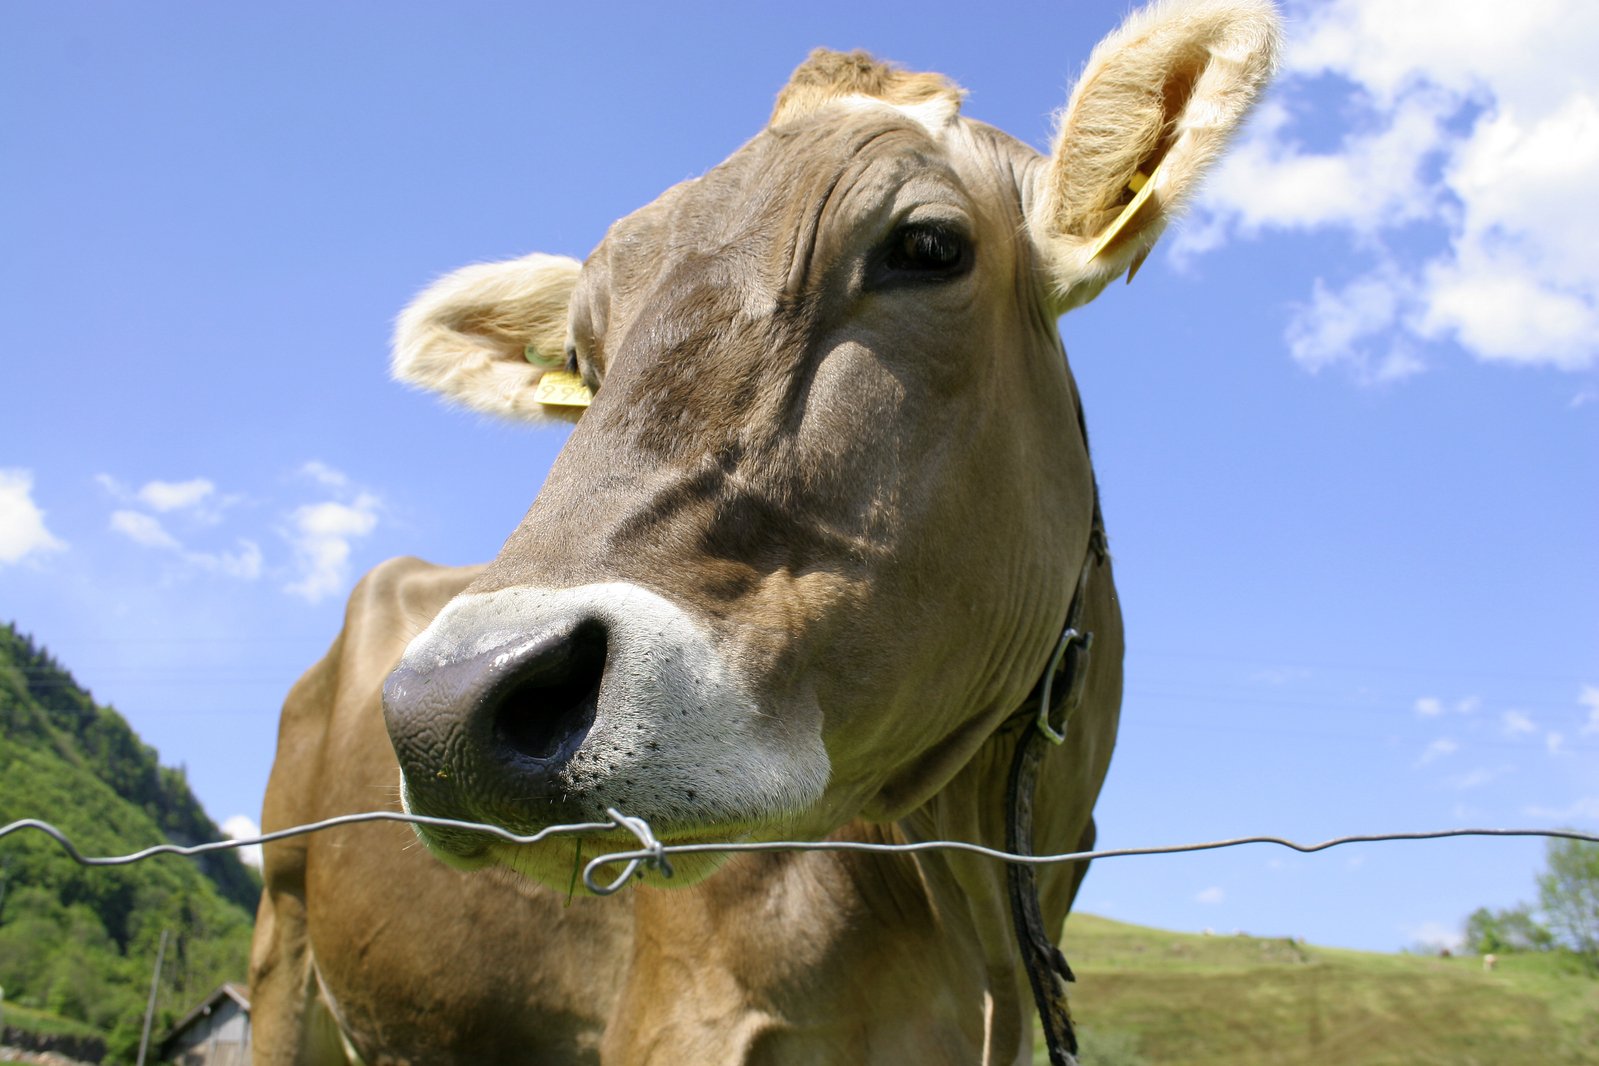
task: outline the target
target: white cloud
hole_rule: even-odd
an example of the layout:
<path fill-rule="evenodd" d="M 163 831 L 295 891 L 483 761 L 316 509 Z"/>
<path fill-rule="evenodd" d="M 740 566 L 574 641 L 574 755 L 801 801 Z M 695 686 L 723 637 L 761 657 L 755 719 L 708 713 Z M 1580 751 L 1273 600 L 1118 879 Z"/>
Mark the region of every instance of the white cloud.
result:
<path fill-rule="evenodd" d="M 1587 709 L 1588 717 L 1581 729 L 1582 734 L 1586 734 L 1599 732 L 1599 687 L 1585 685 L 1578 698 L 1578 703 Z"/>
<path fill-rule="evenodd" d="M 1451 778 L 1448 782 L 1450 787 L 1463 791 L 1479 788 L 1512 772 L 1513 767 L 1503 766 L 1495 769 L 1479 768 Z"/>
<path fill-rule="evenodd" d="M 151 480 L 134 490 L 109 474 L 99 473 L 94 479 L 111 497 L 120 503 L 165 515 L 181 516 L 187 522 L 214 525 L 222 520 L 224 510 L 241 502 L 242 497 L 236 495 L 220 496 L 214 482 L 206 478 L 197 477 L 182 481 Z"/>
<path fill-rule="evenodd" d="M 1562 733 L 1555 731 L 1551 731 L 1546 734 L 1545 741 L 1548 752 L 1552 755 L 1557 755 L 1563 753 L 1565 737 Z"/>
<path fill-rule="evenodd" d="M 1585 822 L 1591 823 L 1599 820 L 1599 796 L 1590 796 L 1578 799 L 1568 807 L 1560 808 L 1553 808 L 1538 806 L 1529 806 L 1523 809 L 1525 816 L 1563 823 Z"/>
<path fill-rule="evenodd" d="M 1211 886 L 1201 891 L 1194 897 L 1196 902 L 1207 905 L 1216 905 L 1222 903 L 1225 898 L 1225 891 L 1220 886 Z"/>
<path fill-rule="evenodd" d="M 1477 696 L 1468 696 L 1456 702 L 1454 709 L 1457 714 L 1468 715 L 1473 714 L 1481 708 L 1482 704 L 1482 699 Z"/>
<path fill-rule="evenodd" d="M 176 551 L 182 551 L 182 545 L 166 530 L 158 519 L 140 512 L 117 510 L 111 515 L 110 528 L 145 547 Z"/>
<path fill-rule="evenodd" d="M 0 468 L 0 564 L 15 563 L 32 554 L 65 549 L 66 544 L 49 532 L 44 522 L 44 513 L 32 499 L 33 477 L 31 471 L 17 468 Z"/>
<path fill-rule="evenodd" d="M 313 603 L 343 590 L 349 581 L 349 563 L 353 541 L 371 534 L 377 523 L 380 502 L 374 494 L 362 493 L 350 504 L 330 501 L 302 506 L 291 514 L 292 530 L 289 535 L 294 552 L 299 578 L 286 586 L 287 591 Z"/>
<path fill-rule="evenodd" d="M 1482 0 L 1332 0 L 1295 6 L 1284 74 L 1275 95 L 1207 186 L 1194 227 L 1179 236 L 1174 253 L 1182 260 L 1223 243 L 1232 232 L 1247 235 L 1269 230 L 1341 230 L 1370 265 L 1335 283 L 1318 279 L 1308 302 L 1294 314 L 1286 339 L 1296 360 L 1312 371 L 1337 364 L 1365 383 L 1396 380 L 1424 368 L 1414 346 L 1452 340 L 1479 360 L 1583 372 L 1599 365 L 1599 212 L 1583 209 L 1599 179 L 1599 45 L 1599 6 L 1580 0 L 1525 0 L 1511 9 Z M 1304 132 L 1335 108 L 1347 117 L 1334 146 L 1306 148 Z M 1347 84 L 1353 92 L 1340 106 L 1326 100 L 1330 84 Z"/>
<path fill-rule="evenodd" d="M 1344 366 L 1367 384 L 1402 380 L 1425 369 L 1412 343 L 1394 332 L 1406 310 L 1406 280 L 1390 269 L 1360 277 L 1338 290 L 1330 288 L 1320 277 L 1314 282 L 1310 303 L 1295 305 L 1285 336 L 1292 357 L 1312 374 L 1333 366 Z"/>
<path fill-rule="evenodd" d="M 149 481 L 138 490 L 137 498 L 152 509 L 161 512 L 192 508 L 216 491 L 214 484 L 207 479 L 196 478 L 182 482 Z"/>
<path fill-rule="evenodd" d="M 1224 225 L 1229 223 L 1249 235 L 1265 229 L 1308 229 L 1339 225 L 1369 236 L 1389 226 L 1427 217 L 1435 210 L 1421 176 L 1424 163 L 1437 155 L 1444 122 L 1459 105 L 1447 94 L 1431 90 L 1410 96 L 1386 115 L 1387 123 L 1351 133 L 1334 153 L 1307 152 L 1293 136 L 1295 111 L 1279 101 L 1268 101 L 1251 121 L 1247 138 L 1233 148 L 1208 180 L 1202 203 Z M 1202 249 L 1182 247 L 1179 256 Z"/>
<path fill-rule="evenodd" d="M 236 551 L 205 552 L 190 550 L 165 529 L 159 519 L 141 512 L 119 510 L 112 513 L 110 524 L 112 529 L 145 547 L 170 552 L 189 564 L 202 570 L 245 580 L 254 580 L 260 576 L 263 563 L 262 551 L 254 541 L 239 539 Z"/>
<path fill-rule="evenodd" d="M 300 475 L 328 488 L 346 488 L 349 484 L 349 477 L 342 472 L 319 460 L 310 460 L 303 464 L 298 471 Z"/>
<path fill-rule="evenodd" d="M 1418 925 L 1406 927 L 1404 933 L 1410 942 L 1435 951 L 1446 949 L 1452 952 L 1459 951 L 1464 945 L 1464 935 L 1461 929 L 1436 921 L 1426 921 Z"/>
<path fill-rule="evenodd" d="M 260 827 L 252 818 L 243 814 L 237 814 L 223 822 L 221 828 L 228 838 L 235 840 L 253 838 L 261 835 Z M 246 864 L 260 870 L 263 864 L 261 845 L 245 845 L 237 849 L 240 860 Z"/>
<path fill-rule="evenodd" d="M 1505 735 L 1512 737 L 1536 733 L 1537 727 L 1531 718 L 1523 712 L 1512 709 L 1504 712 L 1501 716 L 1502 730 Z"/>
<path fill-rule="evenodd" d="M 212 570 L 229 576 L 246 580 L 253 580 L 259 577 L 262 571 L 263 557 L 261 549 L 255 542 L 241 538 L 238 542 L 238 550 L 234 552 L 202 553 L 188 553 L 187 558 L 204 568 Z"/>
<path fill-rule="evenodd" d="M 111 528 L 141 546 L 166 553 L 195 570 L 242 580 L 258 580 L 267 569 L 265 554 L 257 541 L 239 536 L 231 549 L 201 550 L 190 546 L 188 535 L 201 525 L 208 526 L 221 521 L 223 510 L 240 502 L 244 497 L 222 495 L 213 481 L 201 476 L 182 481 L 149 480 L 135 491 L 106 473 L 95 478 L 111 497 L 127 506 L 112 512 Z M 294 475 L 330 490 L 334 498 L 302 505 L 288 513 L 282 534 L 291 546 L 292 561 L 272 568 L 285 579 L 284 591 L 314 602 L 343 589 L 348 583 L 353 542 L 370 534 L 377 524 L 381 503 L 376 495 L 356 489 L 346 475 L 325 463 L 313 459 L 293 471 Z"/>
<path fill-rule="evenodd" d="M 1443 711 L 1443 704 L 1437 697 L 1427 696 L 1416 699 L 1414 706 L 1415 711 L 1422 716 L 1433 717 L 1440 715 Z"/>
<path fill-rule="evenodd" d="M 1417 763 L 1418 766 L 1424 766 L 1444 757 L 1451 755 L 1459 750 L 1459 744 L 1454 740 L 1447 738 L 1440 738 L 1431 742 L 1424 750 Z"/>

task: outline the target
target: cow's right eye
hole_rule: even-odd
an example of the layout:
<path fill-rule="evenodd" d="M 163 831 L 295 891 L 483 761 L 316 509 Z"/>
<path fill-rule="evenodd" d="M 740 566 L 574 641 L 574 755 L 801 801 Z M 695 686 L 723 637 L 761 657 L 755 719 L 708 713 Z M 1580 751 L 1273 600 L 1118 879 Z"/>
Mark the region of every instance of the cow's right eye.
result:
<path fill-rule="evenodd" d="M 947 280 L 965 273 L 971 265 L 971 243 L 961 230 L 948 224 L 919 222 L 904 224 L 896 228 L 878 254 L 869 282 L 874 288 L 900 282 L 934 282 Z"/>

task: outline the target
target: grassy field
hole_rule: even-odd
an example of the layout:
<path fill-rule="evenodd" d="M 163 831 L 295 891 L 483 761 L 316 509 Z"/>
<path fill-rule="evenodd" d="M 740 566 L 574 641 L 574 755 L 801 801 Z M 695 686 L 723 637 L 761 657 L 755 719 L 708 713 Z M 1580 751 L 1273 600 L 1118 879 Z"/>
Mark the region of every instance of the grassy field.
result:
<path fill-rule="evenodd" d="M 1068 921 L 1064 948 L 1079 978 L 1072 995 L 1073 1014 L 1085 1032 L 1083 1066 L 1235 1066 L 1339 1063 L 1343 1066 L 1451 1066 L 1599 1064 L 1599 980 L 1579 975 L 1548 955 L 1502 956 L 1494 972 L 1484 972 L 1480 959 L 1375 954 L 1301 945 L 1284 939 L 1168 933 L 1081 914 Z"/>
<path fill-rule="evenodd" d="M 3 1020 L 5 1025 L 24 1029 L 43 1034 L 59 1034 L 88 1037 L 103 1036 L 102 1032 L 83 1022 L 61 1017 L 46 1011 L 21 1006 L 13 1002 L 5 1002 L 3 1009 Z"/>
<path fill-rule="evenodd" d="M 1574 972 L 1549 955 L 1503 956 L 1494 972 L 1484 972 L 1479 959 L 1376 954 L 1300 945 L 1284 939 L 1171 933 L 1078 914 L 1067 925 L 1065 948 L 1079 978 L 1070 999 L 1083 1036 L 1083 1066 L 1289 1066 L 1335 1062 L 1343 1066 L 1560 1066 L 1599 1063 L 1599 980 Z M 80 1025 L 7 1005 L 8 1020 L 44 1031 L 84 1031 Z M 1040 1046 L 1035 1063 L 1048 1066 Z"/>
<path fill-rule="evenodd" d="M 3 1008 L 3 1026 L 25 1029 L 35 1033 L 95 1038 L 104 1038 L 105 1034 L 84 1023 L 60 1017 L 45 1011 L 22 1007 L 8 1001 Z M 0 1066 L 10 1066 L 18 1061 L 0 1053 Z"/>

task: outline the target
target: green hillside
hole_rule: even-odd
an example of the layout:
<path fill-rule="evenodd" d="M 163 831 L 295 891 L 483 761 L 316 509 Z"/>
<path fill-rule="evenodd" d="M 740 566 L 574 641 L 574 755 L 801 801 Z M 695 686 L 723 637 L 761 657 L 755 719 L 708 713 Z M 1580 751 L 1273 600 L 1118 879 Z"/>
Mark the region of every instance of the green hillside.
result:
<path fill-rule="evenodd" d="M 1307 946 L 1283 939 L 1169 933 L 1079 914 L 1068 921 L 1064 948 L 1079 978 L 1072 995 L 1073 1014 L 1085 1031 L 1083 1066 L 1266 1066 L 1335 1062 L 1352 1066 L 1450 1066 L 1599 1064 L 1599 981 L 1583 975 L 1569 958 L 1544 953 L 1502 956 L 1494 972 L 1485 972 L 1480 959 L 1375 954 Z"/>
<path fill-rule="evenodd" d="M 156 949 L 163 929 L 171 932 L 159 1003 L 170 1019 L 219 983 L 244 977 L 257 880 L 230 852 L 203 862 L 166 857 L 125 867 L 91 869 L 77 866 L 43 835 L 26 831 L 0 840 L 0 981 L 8 1003 L 89 1025 L 107 1034 L 114 1058 L 128 1057 L 137 1040 Z M 115 711 L 98 705 L 59 665 L 12 626 L 0 626 L 0 823 L 31 817 L 50 821 L 68 834 L 85 854 L 118 854 L 168 840 L 189 843 L 223 837 L 189 791 L 181 772 L 163 767 Z M 7 1024 L 20 1024 L 25 1013 L 8 1011 Z"/>

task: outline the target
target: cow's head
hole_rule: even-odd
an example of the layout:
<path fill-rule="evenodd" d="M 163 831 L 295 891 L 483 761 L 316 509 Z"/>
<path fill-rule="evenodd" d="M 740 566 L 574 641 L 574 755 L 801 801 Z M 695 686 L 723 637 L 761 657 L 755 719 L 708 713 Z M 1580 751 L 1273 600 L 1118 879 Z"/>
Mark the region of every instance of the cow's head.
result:
<path fill-rule="evenodd" d="M 1054 321 L 1136 266 L 1252 103 L 1272 68 L 1277 22 L 1266 0 L 1221 0 L 1151 8 L 1099 46 L 1063 114 L 1050 158 L 959 114 L 962 92 L 939 75 L 906 73 L 857 54 L 815 52 L 781 92 L 769 126 L 725 162 L 617 223 L 585 263 L 544 256 L 468 268 L 437 283 L 403 314 L 396 339 L 396 374 L 494 414 L 537 418 L 536 384 L 547 366 L 574 368 L 595 394 L 532 507 L 489 568 L 412 643 L 384 689 L 385 710 L 413 812 L 494 822 L 520 830 L 602 818 L 607 806 L 647 819 L 664 839 L 821 836 L 852 817 L 893 818 L 926 802 L 1025 698 L 1057 638 L 1090 533 L 1094 488 L 1077 402 Z M 564 885 L 572 867 L 571 843 L 516 849 L 470 835 L 424 831 L 433 850 L 465 866 L 499 862 Z"/>

